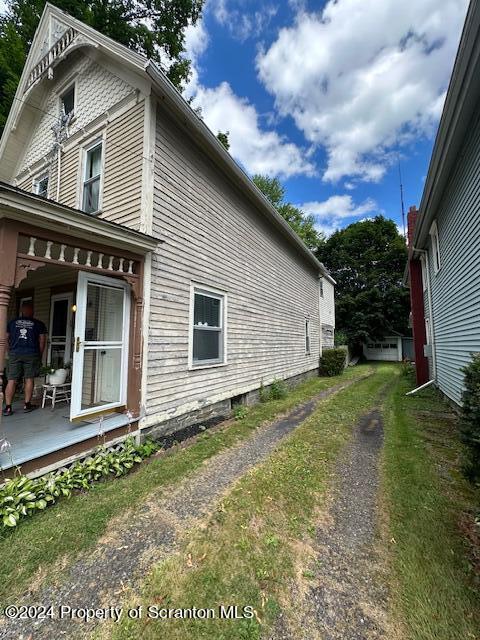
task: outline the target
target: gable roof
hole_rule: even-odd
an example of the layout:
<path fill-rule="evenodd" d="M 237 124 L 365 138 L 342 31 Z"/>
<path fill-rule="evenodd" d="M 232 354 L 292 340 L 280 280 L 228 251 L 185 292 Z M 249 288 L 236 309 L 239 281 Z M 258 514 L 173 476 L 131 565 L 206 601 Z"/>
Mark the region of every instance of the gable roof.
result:
<path fill-rule="evenodd" d="M 183 98 L 161 69 L 157 63 L 107 37 L 61 10 L 47 2 L 36 32 L 19 84 L 0 144 L 0 159 L 4 160 L 9 153 L 15 153 L 8 146 L 8 141 L 18 119 L 27 104 L 23 97 L 26 91 L 31 95 L 44 76 L 40 76 L 29 88 L 28 83 L 31 71 L 41 60 L 40 53 L 53 20 L 57 20 L 68 28 L 75 29 L 75 37 L 58 59 L 60 61 L 66 57 L 72 49 L 84 46 L 101 47 L 110 55 L 120 60 L 122 64 L 140 76 L 149 80 L 155 93 L 169 109 L 171 114 L 195 142 L 205 151 L 218 167 L 249 199 L 257 210 L 266 217 L 309 264 L 332 284 L 336 284 L 325 267 L 306 246 L 300 238 L 236 162 L 204 122 Z"/>
<path fill-rule="evenodd" d="M 413 239 L 413 248 L 422 249 L 428 237 L 429 230 L 436 215 L 447 184 L 458 161 L 458 157 L 473 115 L 480 104 L 480 3 L 472 0 L 469 6 L 460 41 L 430 162 L 424 189 L 419 209 L 419 215 Z"/>

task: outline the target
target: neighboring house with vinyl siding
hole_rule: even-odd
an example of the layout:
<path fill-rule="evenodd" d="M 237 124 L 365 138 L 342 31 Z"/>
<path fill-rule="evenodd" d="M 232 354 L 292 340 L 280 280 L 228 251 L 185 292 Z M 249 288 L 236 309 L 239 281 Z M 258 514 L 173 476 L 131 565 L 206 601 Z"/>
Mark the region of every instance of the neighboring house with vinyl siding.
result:
<path fill-rule="evenodd" d="M 48 467 L 86 452 L 101 438 L 112 443 L 133 430 L 140 438 L 149 433 L 160 435 L 228 415 L 233 404 L 255 401 L 260 387 L 280 378 L 294 381 L 317 373 L 322 349 L 334 345 L 334 282 L 326 270 L 279 215 L 155 64 L 47 4 L 34 39 L 0 146 L 0 322 L 14 317 L 23 298 L 33 298 L 36 316 L 50 328 L 46 359 L 57 367 L 67 360 L 72 363 L 71 406 L 46 414 L 50 429 L 22 426 L 19 415 L 4 420 L 2 428 L 10 428 L 15 462 L 28 470 Z M 3 333 L 0 337 L 0 364 L 3 371 Z"/>
<path fill-rule="evenodd" d="M 409 213 L 409 277 L 412 305 L 412 317 L 418 385 L 433 379 L 441 391 L 457 404 L 461 403 L 463 388 L 463 367 L 470 362 L 472 353 L 480 352 L 480 4 L 472 2 L 468 12 L 437 135 L 419 211 L 412 207 Z"/>

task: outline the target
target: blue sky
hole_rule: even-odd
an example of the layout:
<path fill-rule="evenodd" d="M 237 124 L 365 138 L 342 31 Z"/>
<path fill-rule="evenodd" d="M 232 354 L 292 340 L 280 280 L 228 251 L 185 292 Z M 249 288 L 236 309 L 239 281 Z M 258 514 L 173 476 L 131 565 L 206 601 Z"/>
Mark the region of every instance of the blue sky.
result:
<path fill-rule="evenodd" d="M 401 223 L 398 168 L 400 157 L 406 205 L 419 204 L 434 138 L 467 7 L 467 0 L 344 0 L 326 2 L 293 0 L 206 0 L 202 21 L 187 30 L 187 52 L 193 63 L 193 75 L 185 93 L 201 111 L 212 131 L 230 131 L 231 153 L 250 175 L 256 172 L 279 177 L 286 186 L 288 199 L 316 216 L 318 227 L 327 233 L 379 212 Z"/>

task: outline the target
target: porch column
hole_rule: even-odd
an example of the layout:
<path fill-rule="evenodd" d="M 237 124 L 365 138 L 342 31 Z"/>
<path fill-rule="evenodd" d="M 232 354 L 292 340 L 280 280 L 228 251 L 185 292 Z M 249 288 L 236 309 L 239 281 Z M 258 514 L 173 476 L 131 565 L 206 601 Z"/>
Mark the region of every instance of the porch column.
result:
<path fill-rule="evenodd" d="M 18 233 L 16 228 L 12 222 L 8 220 L 0 220 L 0 371 L 2 374 L 5 366 L 6 338 L 6 330 L 8 310 L 11 293 L 15 279 L 16 266 L 17 244 Z M 0 399 L 3 410 L 3 388 L 0 384 Z M 0 413 L 0 423 L 1 421 L 1 411 Z"/>

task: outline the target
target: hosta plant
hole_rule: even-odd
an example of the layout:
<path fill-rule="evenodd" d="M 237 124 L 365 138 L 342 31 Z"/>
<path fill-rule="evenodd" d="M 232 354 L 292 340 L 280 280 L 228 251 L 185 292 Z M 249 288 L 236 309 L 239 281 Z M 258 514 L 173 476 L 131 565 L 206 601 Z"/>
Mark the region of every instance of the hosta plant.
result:
<path fill-rule="evenodd" d="M 68 467 L 35 479 L 19 474 L 5 481 L 4 485 L 0 488 L 0 519 L 4 527 L 15 527 L 21 518 L 31 515 L 36 511 L 41 510 L 54 503 L 61 497 L 69 497 L 74 490 L 87 490 L 97 481 L 103 478 L 122 476 L 129 472 L 134 466 L 157 451 L 160 447 L 156 443 L 148 441 L 140 445 L 136 445 L 132 437 L 113 448 L 100 447 L 93 455 Z"/>

